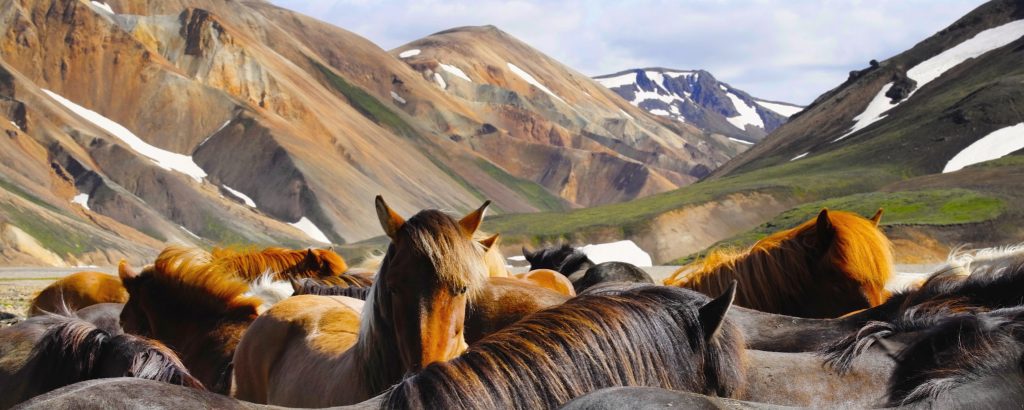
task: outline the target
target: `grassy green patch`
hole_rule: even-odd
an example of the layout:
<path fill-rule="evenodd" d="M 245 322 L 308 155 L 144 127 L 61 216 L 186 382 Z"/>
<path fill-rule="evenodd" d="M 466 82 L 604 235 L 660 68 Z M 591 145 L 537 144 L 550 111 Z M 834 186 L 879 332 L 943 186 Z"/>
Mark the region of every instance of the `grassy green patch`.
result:
<path fill-rule="evenodd" d="M 0 209 L 9 222 L 34 238 L 45 248 L 62 256 L 71 255 L 80 255 L 97 249 L 94 244 L 94 238 L 66 228 L 62 224 L 53 223 L 39 216 L 21 208 L 7 204 L 0 204 Z"/>
<path fill-rule="evenodd" d="M 329 68 L 311 59 L 311 63 L 321 72 L 332 86 L 346 98 L 353 107 L 363 115 L 372 121 L 388 128 L 397 134 L 409 138 L 417 138 L 418 134 L 412 127 L 397 114 L 376 98 L 361 88 L 353 85 L 348 82 Z"/>
<path fill-rule="evenodd" d="M 542 210 L 547 210 L 556 211 L 566 209 L 561 199 L 552 194 L 539 185 L 533 182 L 513 176 L 487 161 L 479 158 L 476 162 L 481 169 L 490 176 L 499 182 L 515 191 L 524 197 L 532 204 Z"/>
<path fill-rule="evenodd" d="M 41 199 L 25 191 L 16 185 L 4 179 L 0 178 L 0 187 L 25 199 L 37 205 L 58 213 L 64 214 L 64 211 Z"/>
<path fill-rule="evenodd" d="M 200 233 L 202 237 L 210 240 L 220 246 L 232 246 L 236 245 L 240 246 L 249 245 L 252 241 L 229 227 L 217 218 L 208 214 L 204 214 L 203 219 L 203 228 Z"/>
<path fill-rule="evenodd" d="M 785 212 L 752 230 L 718 243 L 709 248 L 722 247 L 746 247 L 772 233 L 794 227 L 816 216 L 822 208 L 853 212 L 866 217 L 873 215 L 878 208 L 885 208 L 881 225 L 952 225 L 981 222 L 997 218 L 1006 208 L 1006 204 L 1000 199 L 974 191 L 963 189 L 939 189 L 933 190 L 890 192 L 877 192 L 858 194 L 808 203 Z M 687 263 L 704 252 L 682 258 L 672 262 L 678 264 Z"/>

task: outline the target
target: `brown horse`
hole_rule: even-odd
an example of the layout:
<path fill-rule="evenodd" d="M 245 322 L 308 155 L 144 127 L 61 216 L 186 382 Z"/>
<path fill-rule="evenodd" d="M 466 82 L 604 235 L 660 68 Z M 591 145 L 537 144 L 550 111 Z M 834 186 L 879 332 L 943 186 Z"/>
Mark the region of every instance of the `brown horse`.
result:
<path fill-rule="evenodd" d="M 482 247 L 472 239 L 490 202 L 458 221 L 437 210 L 425 210 L 406 220 L 389 208 L 379 195 L 375 204 L 381 225 L 391 241 L 379 272 L 368 296 L 361 320 L 346 298 L 306 295 L 293 297 L 276 305 L 254 323 L 239 345 L 235 358 L 236 397 L 248 401 L 298 407 L 319 407 L 360 402 L 380 393 L 401 379 L 402 375 L 435 362 L 442 362 L 455 357 L 467 348 L 463 332 L 467 304 L 479 292 L 487 277 Z"/>
<path fill-rule="evenodd" d="M 249 249 L 215 248 L 211 253 L 212 261 L 223 265 L 225 270 L 233 272 L 246 281 L 253 281 L 267 272 L 272 272 L 274 279 L 281 280 L 292 278 L 319 277 L 329 277 L 341 275 L 349 268 L 342 257 L 330 249 L 306 249 L 298 250 L 270 247 L 261 250 Z"/>
<path fill-rule="evenodd" d="M 559 306 L 538 312 L 474 344 L 466 353 L 451 361 L 435 363 L 396 385 L 383 399 L 382 408 L 528 408 L 532 409 L 555 408 L 579 396 L 601 388 L 619 386 L 651 386 L 729 397 L 738 393 L 743 381 L 743 335 L 724 318 L 735 290 L 714 300 L 690 290 L 667 287 L 647 286 L 620 292 L 578 296 Z"/>
<path fill-rule="evenodd" d="M 83 318 L 88 317 L 104 322 L 117 319 L 118 309 L 109 309 L 100 304 L 81 310 L 82 317 L 75 313 L 50 314 L 35 316 L 8 328 L 0 329 L 0 409 L 5 409 L 32 397 L 63 386 L 90 379 L 128 376 L 160 381 L 203 389 L 201 383 L 191 376 L 171 350 L 159 343 L 145 338 L 120 333 L 120 328 L 99 325 Z"/>
<path fill-rule="evenodd" d="M 554 291 L 560 294 L 571 297 L 576 295 L 573 284 L 569 279 L 559 272 L 549 269 L 538 269 L 523 273 L 514 275 L 514 277 L 539 287 Z"/>
<path fill-rule="evenodd" d="M 823 209 L 816 218 L 808 221 L 795 228 L 776 233 L 757 242 L 746 252 L 719 250 L 712 251 L 704 259 L 682 267 L 666 280 L 664 284 L 694 289 L 706 294 L 719 294 L 733 279 L 739 282 L 737 305 L 772 313 L 815 318 L 836 317 L 855 310 L 877 306 L 886 300 L 890 294 L 884 288 L 894 272 L 892 245 L 877 226 L 881 215 L 881 209 L 869 220 L 851 213 Z"/>
<path fill-rule="evenodd" d="M 162 251 L 153 265 L 138 273 L 132 272 L 123 260 L 119 267 L 120 277 L 130 296 L 121 314 L 121 324 L 126 332 L 158 340 L 175 350 L 193 374 L 212 391 L 226 394 L 230 390 L 231 362 L 235 348 L 245 330 L 263 308 L 263 300 L 247 295 L 251 288 L 246 281 L 226 271 L 221 264 L 207 263 L 201 250 L 172 246 Z"/>
<path fill-rule="evenodd" d="M 120 280 L 115 276 L 99 272 L 85 271 L 71 274 L 52 283 L 37 294 L 31 302 L 28 315 L 34 316 L 65 311 L 75 311 L 91 305 L 102 303 L 125 303 L 129 295 L 122 285 Z"/>

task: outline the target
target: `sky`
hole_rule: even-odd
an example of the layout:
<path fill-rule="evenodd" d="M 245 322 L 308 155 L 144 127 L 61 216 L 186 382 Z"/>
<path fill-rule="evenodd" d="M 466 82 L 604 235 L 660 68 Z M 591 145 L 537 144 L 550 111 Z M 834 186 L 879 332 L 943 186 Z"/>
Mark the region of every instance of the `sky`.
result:
<path fill-rule="evenodd" d="M 656 66 L 680 69 L 706 69 L 720 80 L 760 98 L 807 105 L 819 95 L 843 82 L 851 70 L 865 68 L 871 59 L 883 60 L 907 49 L 950 24 L 980 4 L 982 0 L 698 0 L 655 1 L 651 0 L 528 0 L 506 1 L 480 0 L 270 0 L 275 4 L 318 18 L 358 34 L 389 50 L 447 28 L 470 25 L 494 25 L 563 63 L 587 75 L 594 76 L 635 68 Z"/>

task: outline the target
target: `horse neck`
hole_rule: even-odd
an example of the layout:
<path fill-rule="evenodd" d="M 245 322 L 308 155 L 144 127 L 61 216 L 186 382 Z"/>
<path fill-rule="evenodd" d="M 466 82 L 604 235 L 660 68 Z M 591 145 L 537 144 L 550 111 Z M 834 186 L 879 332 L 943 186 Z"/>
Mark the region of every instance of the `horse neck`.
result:
<path fill-rule="evenodd" d="M 383 309 L 390 304 L 390 294 L 383 280 L 379 278 L 371 287 L 366 299 L 361 319 L 361 324 L 357 342 L 353 347 L 351 357 L 353 368 L 366 373 L 361 378 L 370 396 L 378 394 L 399 381 L 406 371 L 403 367 L 397 343 L 399 342 L 392 328 L 385 323 L 391 320 Z"/>
<path fill-rule="evenodd" d="M 808 319 L 763 312 L 734 305 L 728 312 L 728 319 L 741 329 L 745 337 L 748 349 L 781 352 L 807 352 L 816 351 L 827 343 L 841 338 L 859 329 L 861 323 L 856 318 L 824 319 Z"/>

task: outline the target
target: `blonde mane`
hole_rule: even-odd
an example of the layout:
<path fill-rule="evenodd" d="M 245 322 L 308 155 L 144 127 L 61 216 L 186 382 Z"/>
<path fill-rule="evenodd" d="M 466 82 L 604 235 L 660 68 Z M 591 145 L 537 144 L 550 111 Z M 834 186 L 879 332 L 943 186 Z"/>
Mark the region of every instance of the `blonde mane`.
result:
<path fill-rule="evenodd" d="M 249 284 L 225 269 L 221 264 L 211 263 L 211 255 L 200 249 L 177 246 L 169 246 L 160 253 L 153 265 L 143 270 L 140 278 L 147 277 L 155 283 L 162 293 L 174 297 L 178 305 L 185 306 L 194 306 L 206 311 L 220 312 L 247 305 L 257 308 L 262 304 L 261 300 L 255 297 L 244 296 L 249 290 Z"/>
<path fill-rule="evenodd" d="M 224 266 L 225 271 L 231 272 L 248 281 L 253 281 L 269 270 L 274 273 L 276 279 L 282 279 L 327 276 L 335 276 L 344 273 L 348 268 L 344 260 L 341 256 L 329 249 L 306 249 L 296 250 L 274 247 L 269 247 L 261 250 L 253 248 L 215 248 L 212 252 L 213 261 Z"/>
<path fill-rule="evenodd" d="M 888 293 L 883 286 L 893 276 L 894 266 L 891 243 L 872 221 L 851 213 L 839 211 L 824 211 L 834 232 L 825 252 L 817 259 L 821 263 L 812 263 L 814 250 L 813 244 L 816 239 L 817 219 L 812 219 L 794 228 L 775 233 L 759 241 L 746 251 L 723 249 L 713 250 L 704 258 L 682 267 L 663 282 L 668 285 L 688 288 L 712 295 L 722 293 L 733 280 L 738 280 L 737 305 L 769 312 L 785 312 L 806 303 L 805 297 L 810 292 L 817 292 L 815 283 L 827 279 L 855 281 L 868 305 L 875 306 L 887 299 Z"/>

